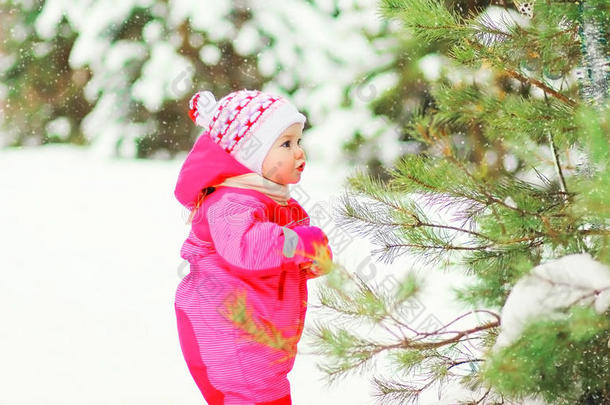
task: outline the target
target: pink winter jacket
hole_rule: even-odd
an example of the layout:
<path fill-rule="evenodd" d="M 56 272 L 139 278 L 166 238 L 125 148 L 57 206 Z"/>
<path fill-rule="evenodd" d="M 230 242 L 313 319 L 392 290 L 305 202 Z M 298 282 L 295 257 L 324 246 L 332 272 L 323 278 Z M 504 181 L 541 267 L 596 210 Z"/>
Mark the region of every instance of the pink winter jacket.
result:
<path fill-rule="evenodd" d="M 208 195 L 194 217 L 191 230 L 181 249 L 181 257 L 190 262 L 190 272 L 179 284 L 175 298 L 175 307 L 183 311 L 193 326 L 203 363 L 207 366 L 209 381 L 220 391 L 245 393 L 259 401 L 267 401 L 288 394 L 290 390 L 286 375 L 293 368 L 296 343 L 302 335 L 308 295 L 306 281 L 316 275 L 299 268 L 299 264 L 309 260 L 298 253 L 291 257 L 284 255 L 287 227 L 299 235 L 296 250 L 313 253 L 313 244 L 326 244 L 327 240 L 323 230 L 309 225 L 309 216 L 296 200 L 290 199 L 287 206 L 280 205 L 264 194 L 254 190 L 222 186 Z M 187 208 L 192 208 L 201 190 L 222 182 L 225 178 L 251 172 L 216 144 L 205 133 L 199 137 L 182 166 L 175 190 L 175 197 Z M 235 296 L 236 291 L 245 292 L 246 307 L 260 324 L 273 325 L 288 340 L 294 343 L 289 351 L 273 348 L 252 339 L 222 315 L 226 298 Z"/>

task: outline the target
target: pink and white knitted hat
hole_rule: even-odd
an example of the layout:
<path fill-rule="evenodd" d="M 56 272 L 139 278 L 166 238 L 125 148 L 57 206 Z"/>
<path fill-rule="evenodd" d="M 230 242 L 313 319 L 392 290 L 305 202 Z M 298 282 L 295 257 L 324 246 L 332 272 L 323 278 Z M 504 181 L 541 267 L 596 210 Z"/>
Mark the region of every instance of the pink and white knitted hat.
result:
<path fill-rule="evenodd" d="M 267 94 L 257 90 L 242 89 L 228 94 L 217 102 L 212 92 L 206 91 L 198 92 L 191 98 L 189 106 L 189 115 L 196 124 L 206 129 L 204 136 L 208 136 L 239 162 L 246 167 L 262 176 L 262 167 L 264 159 L 271 147 L 284 130 L 294 123 L 300 123 L 304 126 L 306 119 L 304 115 L 298 112 L 295 106 L 283 97 Z"/>

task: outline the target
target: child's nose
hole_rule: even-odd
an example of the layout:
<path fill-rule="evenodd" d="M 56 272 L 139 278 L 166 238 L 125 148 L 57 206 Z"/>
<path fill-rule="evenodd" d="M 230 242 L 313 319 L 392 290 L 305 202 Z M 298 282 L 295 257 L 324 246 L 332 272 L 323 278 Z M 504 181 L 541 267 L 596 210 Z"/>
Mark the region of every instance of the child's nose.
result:
<path fill-rule="evenodd" d="M 298 159 L 302 159 L 305 157 L 305 153 L 301 146 L 297 146 L 295 154 L 295 158 Z"/>

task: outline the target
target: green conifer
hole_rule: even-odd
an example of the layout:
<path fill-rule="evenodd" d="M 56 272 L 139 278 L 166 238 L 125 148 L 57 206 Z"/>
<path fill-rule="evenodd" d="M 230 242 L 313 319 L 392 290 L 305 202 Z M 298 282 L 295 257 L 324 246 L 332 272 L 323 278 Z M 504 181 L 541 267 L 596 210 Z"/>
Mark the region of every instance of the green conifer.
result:
<path fill-rule="evenodd" d="M 401 255 L 411 255 L 443 271 L 464 272 L 475 281 L 454 287 L 457 299 L 469 309 L 453 320 L 423 331 L 401 317 L 400 306 L 419 297 L 422 282 L 411 276 L 391 289 L 374 286 L 336 263 L 320 292 L 321 306 L 354 322 L 318 323 L 312 334 L 329 381 L 381 362 L 391 363 L 395 378 L 373 377 L 380 402 L 415 403 L 423 391 L 436 387 L 442 395 L 445 383 L 460 384 L 473 392 L 463 403 L 523 403 L 530 397 L 554 404 L 610 404 L 610 313 L 605 305 L 592 303 L 610 289 L 610 285 L 584 292 L 582 297 L 544 316 L 529 320 L 517 339 L 500 349 L 494 347 L 503 325 L 502 310 L 515 285 L 538 266 L 572 254 L 586 253 L 610 273 L 610 235 L 610 109 L 608 105 L 608 23 L 610 3 L 606 0 L 580 2 L 548 1 L 472 10 L 465 15 L 440 0 L 382 0 L 380 9 L 387 18 L 398 18 L 412 36 L 427 43 L 442 43 L 455 71 L 465 72 L 462 80 L 441 79 L 431 86 L 433 105 L 411 119 L 404 131 L 426 146 L 423 153 L 404 155 L 381 177 L 358 171 L 349 178 L 348 191 L 341 198 L 339 221 L 345 228 L 371 238 L 380 248 L 371 252 L 388 264 Z M 459 217 L 451 220 L 431 214 L 431 208 L 453 207 Z M 356 327 L 366 322 L 382 334 L 363 333 Z M 488 71 L 492 80 L 479 80 L 481 71 Z"/>

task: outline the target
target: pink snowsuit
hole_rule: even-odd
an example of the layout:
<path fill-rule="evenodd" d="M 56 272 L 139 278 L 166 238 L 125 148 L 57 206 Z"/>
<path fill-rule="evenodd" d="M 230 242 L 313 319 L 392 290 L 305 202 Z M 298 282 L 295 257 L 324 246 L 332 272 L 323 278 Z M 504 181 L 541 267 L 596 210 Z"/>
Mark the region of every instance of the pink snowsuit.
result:
<path fill-rule="evenodd" d="M 193 221 L 191 230 L 181 249 L 181 257 L 190 262 L 190 273 L 184 277 L 178 286 L 175 298 L 175 307 L 181 347 L 190 372 L 207 402 L 212 405 L 235 404 L 290 404 L 290 385 L 286 375 L 293 367 L 296 344 L 302 333 L 306 311 L 307 289 L 306 281 L 316 275 L 298 266 L 309 259 L 297 254 L 289 258 L 284 255 L 285 225 L 298 235 L 297 251 L 313 252 L 313 243 L 325 244 L 327 240 L 321 229 L 309 225 L 309 217 L 303 208 L 292 197 L 286 206 L 280 205 L 266 195 L 255 190 L 221 186 L 206 196 Z M 175 197 L 188 208 L 192 208 L 201 190 L 222 182 L 225 178 L 252 172 L 227 153 L 204 133 L 197 140 L 182 166 L 175 190 Z M 257 320 L 265 324 L 272 324 L 294 343 L 288 351 L 259 343 L 221 314 L 227 298 L 234 297 L 236 291 L 245 292 L 246 306 Z"/>

